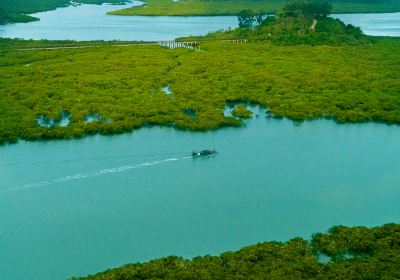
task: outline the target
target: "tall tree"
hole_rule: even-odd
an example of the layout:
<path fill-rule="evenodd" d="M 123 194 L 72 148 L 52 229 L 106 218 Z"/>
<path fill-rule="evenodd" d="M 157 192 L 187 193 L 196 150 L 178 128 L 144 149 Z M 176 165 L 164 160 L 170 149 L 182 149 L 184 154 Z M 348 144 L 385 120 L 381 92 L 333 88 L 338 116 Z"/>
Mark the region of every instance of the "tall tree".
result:
<path fill-rule="evenodd" d="M 317 19 L 324 18 L 330 15 L 332 8 L 331 4 L 327 2 L 315 1 L 305 1 L 307 2 L 299 1 L 291 1 L 284 6 L 283 11 L 286 16 L 302 16 L 309 17 Z"/>
<path fill-rule="evenodd" d="M 4 24 L 8 22 L 9 22 L 9 18 L 5 11 L 0 6 L 0 24 Z"/>
<path fill-rule="evenodd" d="M 256 16 L 253 11 L 249 10 L 244 10 L 240 12 L 237 17 L 238 17 L 238 23 L 240 28 L 250 28 L 253 26 L 257 19 L 256 20 Z"/>

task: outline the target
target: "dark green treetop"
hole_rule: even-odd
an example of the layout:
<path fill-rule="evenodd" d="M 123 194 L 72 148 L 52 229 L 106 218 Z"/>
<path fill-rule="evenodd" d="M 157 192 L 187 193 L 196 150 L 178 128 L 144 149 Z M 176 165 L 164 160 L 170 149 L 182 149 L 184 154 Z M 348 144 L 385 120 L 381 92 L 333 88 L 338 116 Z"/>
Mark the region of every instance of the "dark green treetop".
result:
<path fill-rule="evenodd" d="M 289 16 L 301 16 L 320 19 L 321 18 L 325 18 L 331 14 L 332 9 L 332 5 L 328 2 L 314 1 L 291 1 L 286 4 L 283 8 L 284 15 Z"/>

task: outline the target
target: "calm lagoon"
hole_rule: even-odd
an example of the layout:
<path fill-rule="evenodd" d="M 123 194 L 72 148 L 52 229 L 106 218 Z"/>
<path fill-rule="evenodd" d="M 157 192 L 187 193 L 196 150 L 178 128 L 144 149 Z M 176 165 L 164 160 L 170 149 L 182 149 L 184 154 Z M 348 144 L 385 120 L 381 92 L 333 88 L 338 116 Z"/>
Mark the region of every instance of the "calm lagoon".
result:
<path fill-rule="evenodd" d="M 39 142 L 24 142 L 0 147 L 0 253 L 0 268 L 2 279 L 64 279 L 73 275 L 85 275 L 130 262 L 143 261 L 172 254 L 188 257 L 204 254 L 217 254 L 264 240 L 286 240 L 296 236 L 308 238 L 313 232 L 325 230 L 336 224 L 373 226 L 389 222 L 400 222 L 400 187 L 400 163 L 395 155 L 400 154 L 400 127 L 372 123 L 364 124 L 338 125 L 332 121 L 324 120 L 295 124 L 288 120 L 277 120 L 260 117 L 250 121 L 246 128 L 226 128 L 211 132 L 195 133 L 160 127 L 144 128 L 131 133 L 113 136 L 93 136 L 82 139 Z M 192 150 L 215 148 L 220 152 L 217 157 L 192 159 L 188 157 Z"/>
<path fill-rule="evenodd" d="M 135 1 L 131 3 L 123 5 L 87 5 L 72 6 L 61 8 L 51 11 L 33 14 L 33 16 L 40 18 L 40 21 L 27 23 L 19 23 L 0 26 L 0 37 L 32 39 L 45 39 L 56 40 L 67 39 L 84 41 L 93 40 L 136 40 L 151 41 L 172 40 L 178 37 L 193 35 L 204 35 L 211 31 L 222 29 L 226 29 L 237 26 L 237 21 L 236 17 L 167 17 L 163 16 L 157 17 L 135 16 L 115 16 L 107 15 L 106 12 L 124 8 L 133 5 L 141 5 L 142 2 Z"/>

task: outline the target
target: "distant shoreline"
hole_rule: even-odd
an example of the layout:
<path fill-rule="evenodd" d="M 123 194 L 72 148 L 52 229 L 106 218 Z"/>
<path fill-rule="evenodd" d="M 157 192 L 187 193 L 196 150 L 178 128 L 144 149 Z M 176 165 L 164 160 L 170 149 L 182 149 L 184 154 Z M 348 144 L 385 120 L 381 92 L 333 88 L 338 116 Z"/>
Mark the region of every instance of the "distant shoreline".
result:
<path fill-rule="evenodd" d="M 109 15 L 142 16 L 235 16 L 241 11 L 247 9 L 265 14 L 274 14 L 281 9 L 285 2 L 282 0 L 238 0 L 214 1 L 210 2 L 206 1 L 190 0 L 174 2 L 170 0 L 147 0 L 144 5 L 131 7 L 125 9 L 108 12 Z M 333 9 L 333 13 L 338 14 L 343 14 L 384 13 L 395 13 L 400 12 L 400 0 L 394 0 L 393 2 L 384 4 L 373 4 L 347 3 L 332 1 Z"/>
<path fill-rule="evenodd" d="M 32 22 L 40 20 L 40 19 L 33 16 L 33 14 L 42 12 L 46 12 L 55 10 L 59 8 L 65 8 L 71 6 L 75 6 L 83 4 L 93 4 L 97 5 L 108 4 L 114 4 L 114 5 L 132 2 L 131 1 L 109 0 L 80 0 L 77 2 L 66 0 L 61 0 L 56 3 L 50 4 L 39 4 L 30 6 L 26 6 L 23 0 L 15 0 L 12 4 L 8 5 L 4 2 L 0 7 L 0 25 L 10 24 L 17 23 L 25 23 Z"/>
<path fill-rule="evenodd" d="M 112 12 L 107 12 L 107 15 L 114 16 L 126 16 L 126 17 L 131 16 L 135 16 L 156 17 L 211 17 L 216 16 L 214 17 L 226 16 L 228 17 L 237 16 L 237 14 L 229 14 L 225 13 L 221 14 L 191 14 L 179 15 L 181 14 L 173 15 L 142 15 L 136 14 L 132 15 L 128 14 L 118 14 L 114 13 L 117 11 L 110 11 Z M 336 12 L 331 14 L 331 16 L 345 14 L 396 14 L 400 14 L 400 9 L 399 11 L 389 12 L 385 11 L 377 12 Z M 267 12 L 263 14 L 266 15 L 276 15 L 276 13 L 274 12 Z"/>
<path fill-rule="evenodd" d="M 194 8 L 186 9 L 181 9 L 175 7 L 182 4 L 168 0 L 162 0 L 168 5 L 160 7 L 152 4 L 151 0 L 145 2 L 140 6 L 126 7 L 128 8 L 107 12 L 107 15 L 130 16 L 147 16 L 151 17 L 162 16 L 192 17 L 213 16 L 236 16 L 241 9 L 251 9 L 261 11 L 265 14 L 276 14 L 276 11 L 281 8 L 284 1 L 277 0 L 272 3 L 272 7 L 266 7 L 265 10 L 260 9 L 261 5 L 255 5 L 250 1 L 248 6 L 240 6 L 240 0 L 239 1 L 239 8 L 229 8 L 225 11 L 220 11 L 208 4 L 203 10 L 199 11 Z M 6 6 L 0 6 L 5 12 L 5 19 L 2 20 L 0 12 L 0 25 L 18 23 L 26 23 L 41 20 L 32 15 L 36 13 L 52 11 L 58 8 L 64 8 L 70 6 L 85 4 L 96 4 L 94 5 L 111 4 L 116 5 L 125 3 L 127 4 L 133 1 L 105 0 L 80 0 L 79 2 L 67 1 L 49 6 L 33 7 L 24 7 L 24 10 L 15 11 Z M 367 7 L 370 5 L 352 4 L 337 7 L 338 4 L 334 4 L 333 14 L 373 14 L 400 13 L 400 0 L 396 0 L 396 3 L 388 5 L 375 5 L 372 7 Z M 198 3 L 198 1 L 189 0 L 188 3 Z M 229 6 L 231 1 L 223 1 Z M 146 3 L 150 3 L 147 7 Z"/>

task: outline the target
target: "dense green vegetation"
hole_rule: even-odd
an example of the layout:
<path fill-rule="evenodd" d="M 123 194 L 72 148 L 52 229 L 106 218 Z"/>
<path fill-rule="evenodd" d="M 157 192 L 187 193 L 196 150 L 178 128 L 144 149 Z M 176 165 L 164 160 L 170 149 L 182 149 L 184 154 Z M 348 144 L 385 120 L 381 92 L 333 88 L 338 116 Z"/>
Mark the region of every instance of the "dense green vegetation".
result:
<path fill-rule="evenodd" d="M 11 0 L 0 0 L 0 24 L 15 22 L 26 22 L 38 20 L 37 18 L 29 16 L 27 14 L 50 10 L 69 5 L 70 0 Z M 78 0 L 73 2 L 91 4 L 114 3 L 120 3 L 125 1 L 119 0 Z"/>
<path fill-rule="evenodd" d="M 315 25 L 318 21 L 316 20 L 325 19 L 331 14 L 332 8 L 331 4 L 327 2 L 313 1 L 290 1 L 282 7 L 282 12 L 274 16 L 281 18 L 304 18 L 313 20 L 313 24 L 311 28 L 310 27 L 311 31 L 315 31 Z M 261 12 L 256 13 L 251 10 L 243 10 L 237 15 L 239 28 L 251 28 L 255 26 L 265 24 L 264 16 Z"/>
<path fill-rule="evenodd" d="M 10 19 L 7 13 L 1 8 L 0 9 L 0 24 L 4 24 L 10 21 Z"/>
<path fill-rule="evenodd" d="M 233 43 L 219 42 L 201 43 L 201 51 L 180 48 L 174 50 L 158 46 L 102 47 L 87 49 L 71 49 L 27 51 L 4 49 L 0 50 L 0 142 L 14 141 L 18 139 L 36 139 L 78 137 L 93 133 L 119 133 L 150 124 L 170 125 L 183 129 L 201 130 L 243 124 L 239 119 L 224 117 L 223 111 L 228 102 L 243 101 L 258 104 L 269 108 L 269 112 L 275 116 L 300 120 L 320 118 L 332 118 L 341 122 L 377 121 L 400 124 L 400 39 L 378 39 L 372 44 L 327 46 L 298 45 L 288 46 L 275 45 L 267 42 Z M 36 119 L 41 116 L 56 120 L 60 118 L 63 110 L 72 114 L 71 123 L 68 127 L 39 127 Z M 96 113 L 113 121 L 84 123 L 85 116 Z M 170 85 L 173 95 L 166 95 L 161 89 Z M 195 119 L 184 112 L 195 112 Z M 20 47 L 23 42 L 15 41 Z"/>
<path fill-rule="evenodd" d="M 253 12 L 274 13 L 280 10 L 285 4 L 287 0 L 180 0 L 176 2 L 172 0 L 146 0 L 145 6 L 137 6 L 117 11 L 110 12 L 109 14 L 120 15 L 148 15 L 157 16 L 161 15 L 174 16 L 205 15 L 236 15 L 243 10 L 252 10 Z M 395 12 L 400 11 L 400 0 L 331 0 L 334 13 L 354 13 L 377 12 Z"/>
<path fill-rule="evenodd" d="M 20 14 L 18 13 L 5 11 L 4 9 L 0 7 L 0 25 L 9 23 L 18 22 L 25 22 L 34 21 L 38 19 L 24 14 Z"/>
<path fill-rule="evenodd" d="M 236 252 L 227 252 L 217 256 L 210 256 L 196 257 L 190 260 L 172 256 L 155 260 L 145 263 L 127 264 L 119 268 L 107 270 L 92 276 L 77 279 L 100 280 L 166 279 L 278 279 L 376 279 L 400 279 L 400 225 L 394 224 L 389 224 L 373 228 L 336 226 L 332 228 L 325 234 L 320 233 L 313 235 L 311 243 L 301 238 L 295 238 L 286 242 L 266 242 L 246 247 Z M 318 261 L 318 256 L 322 252 L 331 258 L 330 262 L 324 263 Z"/>
<path fill-rule="evenodd" d="M 312 18 L 316 19 L 320 19 L 325 18 L 331 14 L 332 10 L 332 6 L 329 2 L 311 1 L 289 1 L 283 8 L 283 12 L 285 16 L 295 17 L 299 17 L 299 16 Z"/>
<path fill-rule="evenodd" d="M 248 118 L 252 117 L 253 113 L 249 110 L 248 110 L 246 105 L 242 104 L 238 104 L 234 109 L 232 112 L 232 116 L 242 118 Z"/>

